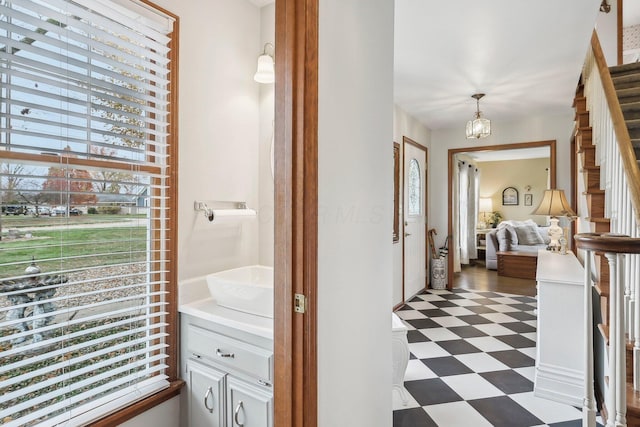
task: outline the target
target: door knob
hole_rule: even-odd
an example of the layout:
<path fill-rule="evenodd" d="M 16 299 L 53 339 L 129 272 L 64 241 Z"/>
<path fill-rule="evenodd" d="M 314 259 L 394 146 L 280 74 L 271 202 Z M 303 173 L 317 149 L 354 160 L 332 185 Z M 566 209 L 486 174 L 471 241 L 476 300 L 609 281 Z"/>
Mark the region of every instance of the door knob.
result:
<path fill-rule="evenodd" d="M 411 233 L 406 233 L 405 231 L 404 236 L 406 237 L 411 235 Z"/>

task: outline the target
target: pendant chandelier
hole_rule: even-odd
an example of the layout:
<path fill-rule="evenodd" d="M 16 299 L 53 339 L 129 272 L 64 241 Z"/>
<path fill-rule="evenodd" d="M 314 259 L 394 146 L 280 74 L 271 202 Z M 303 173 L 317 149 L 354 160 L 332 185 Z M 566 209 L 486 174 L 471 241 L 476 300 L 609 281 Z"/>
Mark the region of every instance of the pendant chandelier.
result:
<path fill-rule="evenodd" d="M 486 95 L 485 94 L 480 93 L 472 95 L 472 98 L 476 99 L 477 105 L 477 110 L 475 114 L 475 118 L 467 122 L 466 129 L 466 136 L 468 139 L 475 138 L 477 139 L 486 137 L 491 134 L 491 124 L 490 120 L 481 117 L 481 113 L 479 109 L 479 100 Z"/>

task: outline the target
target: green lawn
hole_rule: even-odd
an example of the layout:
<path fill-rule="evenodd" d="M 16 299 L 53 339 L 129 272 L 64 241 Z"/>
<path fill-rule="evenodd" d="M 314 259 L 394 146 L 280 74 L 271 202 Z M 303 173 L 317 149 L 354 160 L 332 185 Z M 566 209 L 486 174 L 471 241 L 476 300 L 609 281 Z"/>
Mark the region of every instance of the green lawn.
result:
<path fill-rule="evenodd" d="M 60 227 L 60 229 L 32 230 L 32 238 L 11 240 L 6 238 L 0 241 L 0 278 L 20 275 L 33 257 L 44 272 L 84 267 L 115 264 L 132 260 L 144 260 L 146 247 L 146 227 L 119 227 L 68 229 Z M 13 265 L 8 265 L 17 262 L 22 262 L 25 264 Z"/>
<path fill-rule="evenodd" d="M 146 215 L 121 215 L 91 214 L 93 215 L 63 216 L 43 216 L 37 217 L 29 215 L 4 215 L 0 216 L 0 224 L 4 230 L 11 228 L 49 226 L 73 224 L 87 224 L 113 222 L 119 222 L 137 219 L 143 219 Z"/>

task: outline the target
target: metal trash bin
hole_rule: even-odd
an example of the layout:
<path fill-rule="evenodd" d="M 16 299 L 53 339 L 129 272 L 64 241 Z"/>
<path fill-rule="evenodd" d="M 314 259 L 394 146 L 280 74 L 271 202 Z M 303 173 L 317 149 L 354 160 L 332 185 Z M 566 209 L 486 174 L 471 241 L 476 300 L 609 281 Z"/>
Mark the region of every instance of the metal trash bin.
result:
<path fill-rule="evenodd" d="M 446 256 L 441 256 L 438 258 L 432 259 L 431 266 L 431 289 L 446 289 L 447 281 L 447 260 Z"/>

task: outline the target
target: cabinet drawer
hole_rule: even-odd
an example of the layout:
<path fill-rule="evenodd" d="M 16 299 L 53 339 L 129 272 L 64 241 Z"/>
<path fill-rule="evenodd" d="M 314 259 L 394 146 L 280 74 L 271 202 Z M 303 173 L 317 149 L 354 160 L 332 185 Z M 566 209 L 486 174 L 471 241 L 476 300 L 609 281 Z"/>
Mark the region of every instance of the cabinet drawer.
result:
<path fill-rule="evenodd" d="M 272 371 L 272 352 L 264 349 L 199 327 L 194 325 L 188 325 L 187 332 L 188 351 L 213 361 L 217 364 L 246 373 L 252 376 L 272 382 L 273 378 Z"/>

